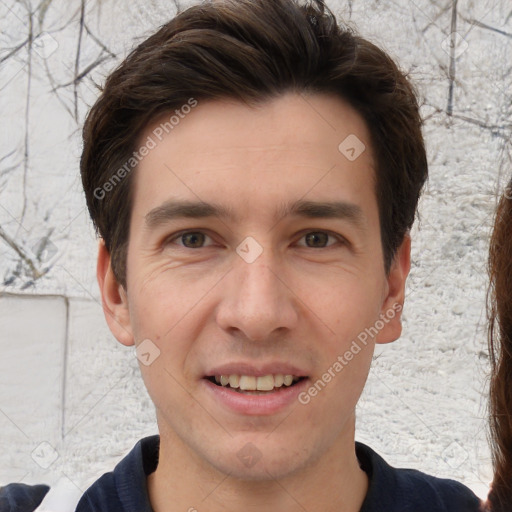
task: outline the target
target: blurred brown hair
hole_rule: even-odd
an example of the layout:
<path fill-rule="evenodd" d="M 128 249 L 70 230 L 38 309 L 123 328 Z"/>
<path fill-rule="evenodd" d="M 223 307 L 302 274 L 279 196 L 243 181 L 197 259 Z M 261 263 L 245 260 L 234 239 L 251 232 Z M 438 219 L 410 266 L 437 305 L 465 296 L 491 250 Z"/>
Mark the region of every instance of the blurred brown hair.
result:
<path fill-rule="evenodd" d="M 376 159 L 376 189 L 385 267 L 387 272 L 395 253 L 414 220 L 418 199 L 428 171 L 417 99 L 412 86 L 390 57 L 379 48 L 339 24 L 321 0 L 312 0 L 302 4 L 297 0 L 220 0 L 202 3 L 183 11 L 136 48 L 108 78 L 101 95 L 89 113 L 84 126 L 81 174 L 90 215 L 111 256 L 113 271 L 118 281 L 126 287 L 126 263 L 132 195 L 133 171 L 114 175 L 132 156 L 143 130 L 158 116 L 178 109 L 193 99 L 197 101 L 230 98 L 255 106 L 287 92 L 333 94 L 352 105 L 366 122 L 371 135 L 371 146 Z M 115 178 L 116 184 L 106 190 L 104 185 Z"/>
<path fill-rule="evenodd" d="M 494 478 L 488 498 L 492 512 L 510 512 L 512 508 L 512 179 L 498 205 L 495 222 L 490 244 L 489 261 L 490 285 L 488 297 L 489 336 L 488 338 L 491 366 L 490 397 L 490 425 L 491 443 L 494 471 Z"/>

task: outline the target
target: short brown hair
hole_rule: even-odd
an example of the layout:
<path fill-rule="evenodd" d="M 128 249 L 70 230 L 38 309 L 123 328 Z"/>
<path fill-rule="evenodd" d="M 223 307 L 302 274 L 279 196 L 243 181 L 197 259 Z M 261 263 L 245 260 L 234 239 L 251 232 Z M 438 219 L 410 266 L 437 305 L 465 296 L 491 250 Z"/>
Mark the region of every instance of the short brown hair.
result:
<path fill-rule="evenodd" d="M 302 4 L 297 0 L 220 0 L 193 6 L 179 14 L 136 48 L 108 78 L 101 95 L 89 113 L 83 129 L 84 146 L 81 161 L 81 174 L 89 212 L 98 231 L 111 255 L 113 271 L 118 281 L 126 287 L 126 258 L 132 197 L 133 175 L 125 165 L 132 158 L 141 134 L 151 121 L 166 112 L 172 112 L 191 101 L 232 98 L 253 105 L 279 96 L 286 92 L 334 94 L 349 103 L 364 119 L 370 132 L 372 148 L 376 159 L 376 194 L 379 210 L 384 263 L 387 272 L 397 249 L 413 223 L 419 196 L 428 172 L 417 99 L 412 85 L 387 54 L 346 27 L 338 25 L 332 12 L 319 0 Z"/>

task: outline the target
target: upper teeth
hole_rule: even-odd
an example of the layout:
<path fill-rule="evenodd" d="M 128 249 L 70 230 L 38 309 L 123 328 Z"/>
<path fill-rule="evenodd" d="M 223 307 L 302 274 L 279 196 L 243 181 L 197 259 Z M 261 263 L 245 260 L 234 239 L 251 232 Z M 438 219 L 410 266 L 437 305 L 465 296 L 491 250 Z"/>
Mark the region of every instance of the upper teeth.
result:
<path fill-rule="evenodd" d="M 289 386 L 294 382 L 299 380 L 299 378 L 292 375 L 287 375 L 277 374 L 275 375 L 267 375 L 258 377 L 254 376 L 240 375 L 225 375 L 215 376 L 215 381 L 223 386 L 227 386 L 228 385 L 233 388 L 239 388 L 242 390 L 249 390 L 270 391 L 276 387 L 278 388 L 284 385 Z"/>

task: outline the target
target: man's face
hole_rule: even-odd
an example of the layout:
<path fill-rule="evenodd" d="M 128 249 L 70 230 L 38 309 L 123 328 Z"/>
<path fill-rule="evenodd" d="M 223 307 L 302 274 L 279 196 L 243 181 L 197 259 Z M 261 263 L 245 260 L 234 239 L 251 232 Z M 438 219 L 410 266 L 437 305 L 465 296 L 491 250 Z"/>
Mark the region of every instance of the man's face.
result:
<path fill-rule="evenodd" d="M 127 277 L 125 333 L 117 337 L 123 343 L 156 346 L 161 354 L 149 365 L 140 364 L 142 375 L 156 409 L 160 433 L 177 451 L 205 466 L 242 478 L 261 479 L 290 475 L 330 454 L 338 447 L 353 443 L 354 411 L 368 374 L 374 343 L 392 341 L 399 331 L 398 314 L 390 314 L 403 292 L 407 264 L 385 275 L 374 181 L 374 164 L 368 131 L 361 117 L 340 99 L 322 95 L 304 96 L 289 94 L 253 109 L 236 102 L 200 102 L 141 162 L 136 174 L 127 263 Z M 338 149 L 346 137 L 355 135 L 367 148 L 355 159 L 362 146 Z M 140 138 L 146 140 L 160 123 L 155 122 Z M 301 378 L 290 387 L 288 375 Z M 249 391 L 259 383 L 260 391 Z M 317 392 L 308 392 L 317 383 Z"/>

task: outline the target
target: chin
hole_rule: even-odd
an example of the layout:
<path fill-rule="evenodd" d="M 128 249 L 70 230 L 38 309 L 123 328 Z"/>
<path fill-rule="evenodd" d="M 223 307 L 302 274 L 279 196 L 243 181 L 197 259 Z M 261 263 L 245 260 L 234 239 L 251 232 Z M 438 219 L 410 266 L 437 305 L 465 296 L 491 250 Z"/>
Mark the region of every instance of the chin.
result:
<path fill-rule="evenodd" d="M 263 441 L 257 444 L 261 447 L 256 449 L 256 444 L 248 440 L 236 444 L 241 447 L 229 454 L 225 452 L 211 458 L 209 462 L 218 471 L 229 476 L 233 479 L 250 482 L 265 482 L 288 477 L 306 467 L 311 458 L 305 451 L 304 447 L 292 447 L 288 449 L 274 446 L 267 441 L 267 446 L 263 447 Z M 235 443 L 231 443 L 229 449 L 231 452 Z"/>

